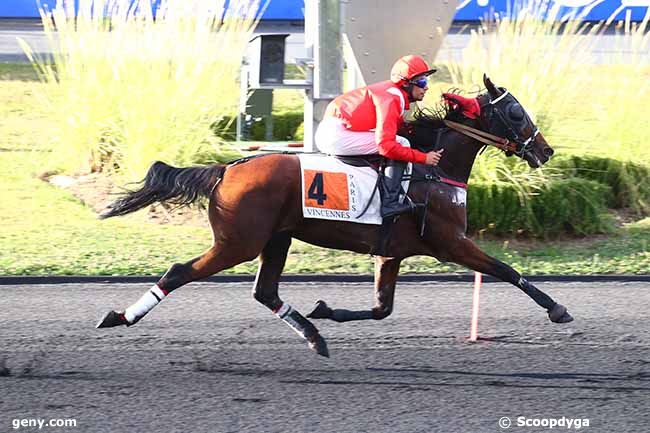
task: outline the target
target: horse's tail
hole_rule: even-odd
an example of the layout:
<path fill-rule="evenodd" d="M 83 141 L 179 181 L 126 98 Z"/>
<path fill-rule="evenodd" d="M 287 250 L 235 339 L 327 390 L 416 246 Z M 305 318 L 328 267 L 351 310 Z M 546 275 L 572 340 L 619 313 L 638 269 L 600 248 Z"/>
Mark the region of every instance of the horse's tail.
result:
<path fill-rule="evenodd" d="M 209 197 L 218 181 L 222 177 L 226 166 L 217 164 L 210 166 L 202 166 L 183 168 L 174 167 L 159 161 L 150 167 L 144 179 L 139 182 L 140 188 L 128 192 L 108 206 L 108 210 L 100 215 L 101 219 L 124 215 L 138 210 L 156 202 L 162 202 L 180 206 L 191 204 L 201 197 Z"/>

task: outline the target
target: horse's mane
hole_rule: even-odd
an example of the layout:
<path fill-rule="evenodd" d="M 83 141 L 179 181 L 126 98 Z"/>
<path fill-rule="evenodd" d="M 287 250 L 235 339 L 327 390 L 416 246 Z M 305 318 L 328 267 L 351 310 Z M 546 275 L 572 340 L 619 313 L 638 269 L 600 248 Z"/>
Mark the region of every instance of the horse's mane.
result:
<path fill-rule="evenodd" d="M 435 136 L 434 131 L 445 128 L 444 120 L 446 119 L 458 121 L 463 117 L 460 108 L 453 109 L 446 102 L 442 101 L 434 106 L 418 109 L 413 113 L 412 118 L 406 121 L 398 134 L 408 138 L 411 143 L 412 147 L 425 152 L 432 150 L 435 143 L 431 141 Z M 457 94 L 461 93 L 459 89 L 451 89 L 448 93 Z"/>
<path fill-rule="evenodd" d="M 442 102 L 432 107 L 418 108 L 413 114 L 412 119 L 408 120 L 407 124 L 430 128 L 433 129 L 444 127 L 443 121 L 450 111 L 451 110 L 449 106 L 443 102 Z"/>
<path fill-rule="evenodd" d="M 442 100 L 434 106 L 416 110 L 413 115 L 413 118 L 405 123 L 412 125 L 433 129 L 437 129 L 445 127 L 444 122 L 445 119 L 454 120 L 458 120 L 460 115 L 462 116 L 460 108 L 453 109 L 444 101 Z M 445 93 L 461 95 L 463 91 L 457 88 L 452 88 Z"/>

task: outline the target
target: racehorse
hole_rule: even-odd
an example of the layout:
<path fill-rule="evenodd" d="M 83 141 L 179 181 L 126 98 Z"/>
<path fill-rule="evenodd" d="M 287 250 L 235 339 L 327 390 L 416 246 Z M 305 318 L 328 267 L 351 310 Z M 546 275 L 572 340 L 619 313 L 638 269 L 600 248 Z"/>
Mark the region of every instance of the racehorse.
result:
<path fill-rule="evenodd" d="M 485 254 L 466 235 L 465 189 L 475 158 L 482 147 L 491 144 L 526 161 L 531 168 L 537 168 L 549 160 L 553 151 L 517 99 L 504 88 L 497 87 L 484 75 L 483 80 L 487 92 L 472 99 L 453 94 L 443 94 L 447 107 L 442 114 L 421 113 L 400 131 L 414 147 L 425 152 L 444 147 L 444 153 L 437 167 L 415 165 L 407 197 L 415 203 L 421 203 L 414 214 L 402 214 L 395 223 L 385 256 L 375 256 L 375 304 L 370 310 L 356 311 L 330 308 L 324 301 L 318 301 L 313 311 L 305 317 L 279 298 L 278 285 L 292 239 L 296 238 L 317 246 L 373 255 L 378 245 L 380 226 L 374 225 L 305 218 L 302 212 L 301 168 L 298 156 L 293 154 L 270 154 L 240 159 L 228 165 L 217 164 L 209 166 L 178 168 L 159 162 L 153 163 L 139 189 L 127 193 L 110 205 L 102 218 L 127 214 L 157 202 L 188 206 L 202 197 L 209 198 L 208 213 L 214 239 L 212 247 L 203 254 L 183 264 L 173 264 L 152 289 L 135 304 L 123 311 L 109 311 L 97 324 L 98 328 L 133 325 L 173 290 L 259 256 L 259 267 L 253 289 L 253 297 L 271 310 L 302 336 L 319 355 L 330 356 L 326 343 L 310 319 L 329 319 L 339 322 L 387 318 L 392 312 L 395 288 L 401 261 L 405 258 L 416 255 L 432 256 L 441 261 L 450 261 L 515 285 L 546 310 L 552 323 L 565 323 L 573 320 L 566 308 L 538 289 L 507 264 Z"/>

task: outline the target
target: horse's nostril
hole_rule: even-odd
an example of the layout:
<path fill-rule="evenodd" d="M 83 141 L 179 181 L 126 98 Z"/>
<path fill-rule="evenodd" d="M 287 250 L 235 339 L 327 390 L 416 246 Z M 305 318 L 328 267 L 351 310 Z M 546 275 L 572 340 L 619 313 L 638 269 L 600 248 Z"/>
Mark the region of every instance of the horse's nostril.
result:
<path fill-rule="evenodd" d="M 543 149 L 543 152 L 546 157 L 551 157 L 554 153 L 553 149 L 549 147 L 547 147 Z"/>

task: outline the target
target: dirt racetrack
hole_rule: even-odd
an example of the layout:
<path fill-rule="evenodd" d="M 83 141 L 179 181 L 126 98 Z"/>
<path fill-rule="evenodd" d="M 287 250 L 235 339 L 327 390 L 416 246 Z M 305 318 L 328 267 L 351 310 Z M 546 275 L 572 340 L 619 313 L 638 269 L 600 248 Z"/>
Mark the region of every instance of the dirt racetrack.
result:
<path fill-rule="evenodd" d="M 192 284 L 173 293 L 140 323 L 130 328 L 94 329 L 95 322 L 107 309 L 127 307 L 151 285 L 147 284 L 72 284 L 0 286 L 0 431 L 84 432 L 465 432 L 472 433 L 514 431 L 650 432 L 650 289 L 646 283 L 537 283 L 538 287 L 566 306 L 576 320 L 568 325 L 552 324 L 541 309 L 516 288 L 500 283 L 485 284 L 482 291 L 479 335 L 494 339 L 471 344 L 463 339 L 468 335 L 472 289 L 471 283 L 433 283 L 399 283 L 394 314 L 382 321 L 340 323 L 315 321 L 329 345 L 331 359 L 318 358 L 295 333 L 250 297 L 250 284 Z M 372 304 L 372 284 L 286 283 L 280 288 L 283 299 L 305 314 L 320 297 L 333 306 L 364 309 Z M 75 419 L 77 427 L 15 427 L 20 420 Z M 512 426 L 504 430 L 498 422 L 508 416 Z M 564 424 L 549 428 L 551 418 Z M 521 419 L 535 426 L 517 426 Z"/>

